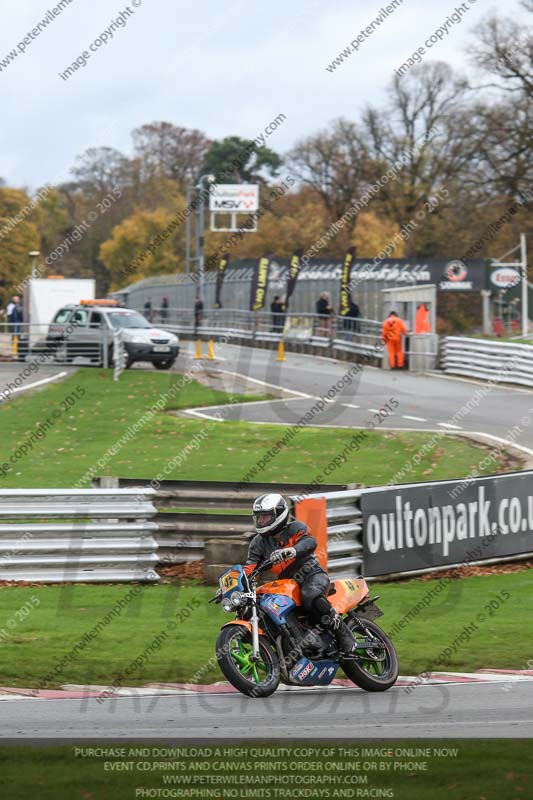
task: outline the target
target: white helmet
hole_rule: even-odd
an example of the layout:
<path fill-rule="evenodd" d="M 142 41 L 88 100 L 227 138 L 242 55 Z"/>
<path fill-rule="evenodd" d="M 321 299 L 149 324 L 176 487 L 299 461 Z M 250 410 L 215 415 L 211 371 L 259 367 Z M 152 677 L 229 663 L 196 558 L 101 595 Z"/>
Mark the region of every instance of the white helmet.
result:
<path fill-rule="evenodd" d="M 258 533 L 265 535 L 272 536 L 279 532 L 285 526 L 289 513 L 289 507 L 283 495 L 273 493 L 259 496 L 254 502 L 252 512 L 255 529 Z"/>

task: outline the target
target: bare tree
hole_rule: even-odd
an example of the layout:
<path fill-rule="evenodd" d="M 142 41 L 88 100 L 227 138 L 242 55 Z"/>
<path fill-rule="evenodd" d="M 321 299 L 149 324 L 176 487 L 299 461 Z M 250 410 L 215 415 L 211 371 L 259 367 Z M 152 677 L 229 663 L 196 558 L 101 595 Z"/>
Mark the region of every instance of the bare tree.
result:
<path fill-rule="evenodd" d="M 526 191 L 531 189 L 533 178 L 533 28 L 510 19 L 492 15 L 482 22 L 476 29 L 477 44 L 473 53 L 473 60 L 482 71 L 494 79 L 484 86 L 499 89 L 499 96 L 494 100 L 478 103 L 473 110 L 473 120 L 476 130 L 474 179 L 479 184 L 483 182 L 492 191 L 511 198 L 523 197 Z M 522 5 L 529 13 L 533 13 L 533 0 L 523 0 Z"/>
<path fill-rule="evenodd" d="M 374 165 L 374 181 L 388 173 L 393 176 L 380 190 L 377 200 L 385 213 L 401 226 L 407 223 L 412 217 L 439 189 L 455 179 L 456 175 L 469 163 L 472 131 L 466 111 L 467 84 L 463 78 L 456 76 L 446 63 L 434 62 L 411 69 L 407 75 L 394 78 L 389 91 L 389 103 L 384 109 L 368 108 L 364 117 L 364 128 L 369 151 L 370 163 Z"/>
<path fill-rule="evenodd" d="M 201 131 L 179 127 L 164 121 L 143 125 L 132 132 L 135 153 L 140 160 L 142 167 L 143 179 L 148 179 L 152 177 L 165 177 L 176 181 L 182 191 L 188 182 L 196 182 L 200 175 L 205 156 L 209 148 L 210 142 Z"/>
<path fill-rule="evenodd" d="M 340 218 L 364 190 L 368 183 L 369 171 L 368 161 L 369 155 L 361 133 L 355 123 L 340 118 L 332 124 L 330 128 L 310 137 L 295 146 L 287 156 L 292 172 L 305 184 L 312 187 L 322 202 L 333 220 Z"/>
<path fill-rule="evenodd" d="M 77 187 L 91 197 L 100 197 L 110 192 L 114 189 L 121 189 L 129 183 L 129 174 L 130 162 L 123 154 L 113 148 L 105 147 L 90 148 L 76 159 L 77 163 L 71 170 Z"/>
<path fill-rule="evenodd" d="M 524 93 L 531 98 L 533 95 L 533 30 L 510 19 L 497 16 L 491 16 L 479 25 L 476 30 L 477 44 L 473 51 L 473 62 L 485 72 L 500 80 L 487 84 L 507 91 Z M 526 0 L 523 5 L 529 13 L 533 13 L 533 0 Z"/>

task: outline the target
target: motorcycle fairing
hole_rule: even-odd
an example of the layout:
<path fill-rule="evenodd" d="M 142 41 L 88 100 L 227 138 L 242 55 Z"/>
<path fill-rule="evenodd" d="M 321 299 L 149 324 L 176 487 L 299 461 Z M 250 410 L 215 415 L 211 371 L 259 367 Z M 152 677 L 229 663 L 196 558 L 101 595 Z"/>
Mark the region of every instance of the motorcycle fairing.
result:
<path fill-rule="evenodd" d="M 298 606 L 302 606 L 300 589 L 296 581 L 289 579 L 279 579 L 265 584 L 257 589 L 257 596 L 267 594 L 284 595 L 291 599 Z"/>
<path fill-rule="evenodd" d="M 328 596 L 328 600 L 336 611 L 340 614 L 344 614 L 357 606 L 368 594 L 369 590 L 365 580 L 361 578 L 357 579 L 340 579 L 334 581 L 335 592 Z"/>
<path fill-rule="evenodd" d="M 328 600 L 338 613 L 343 614 L 354 608 L 370 593 L 365 580 L 361 578 L 355 579 L 340 579 L 334 581 L 335 592 L 328 595 Z M 298 606 L 302 605 L 300 589 L 296 581 L 289 579 L 280 579 L 265 584 L 257 589 L 257 595 L 274 594 L 287 596 Z"/>
<path fill-rule="evenodd" d="M 248 630 L 252 635 L 252 626 L 251 622 L 244 620 L 240 620 L 234 619 L 229 622 L 225 623 L 222 627 L 223 628 L 234 625 L 238 625 L 243 626 L 248 629 Z M 260 626 L 258 629 L 259 635 L 265 635 L 263 630 Z"/>
<path fill-rule="evenodd" d="M 303 656 L 290 671 L 289 675 L 291 679 L 295 684 L 305 686 L 326 686 L 330 684 L 335 677 L 339 665 L 337 662 L 329 659 L 321 660 L 311 660 Z"/>
<path fill-rule="evenodd" d="M 218 579 L 221 593 L 221 598 L 228 597 L 234 592 L 237 591 L 241 592 L 245 591 L 243 580 L 244 572 L 241 565 L 234 565 L 220 575 Z"/>
<path fill-rule="evenodd" d="M 281 625 L 286 623 L 286 615 L 296 607 L 296 603 L 291 597 L 281 594 L 270 594 L 262 593 L 258 599 L 258 603 L 262 610 L 270 616 L 276 624 Z"/>

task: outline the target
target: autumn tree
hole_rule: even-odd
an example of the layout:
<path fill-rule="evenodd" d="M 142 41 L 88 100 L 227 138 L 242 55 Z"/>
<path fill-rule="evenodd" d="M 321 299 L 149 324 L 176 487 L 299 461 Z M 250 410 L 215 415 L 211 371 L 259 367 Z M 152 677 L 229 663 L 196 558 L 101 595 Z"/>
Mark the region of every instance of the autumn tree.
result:
<path fill-rule="evenodd" d="M 185 206 L 185 199 L 181 198 L 175 204 L 173 209 L 163 207 L 153 211 L 138 210 L 114 228 L 111 238 L 101 244 L 99 257 L 109 274 L 113 289 L 153 275 L 176 273 L 180 261 L 183 266 L 184 242 L 184 230 L 182 219 Z"/>
<path fill-rule="evenodd" d="M 141 164 L 143 182 L 154 177 L 162 177 L 175 181 L 183 193 L 188 183 L 195 184 L 200 176 L 203 164 L 210 147 L 210 140 L 199 130 L 180 127 L 167 122 L 156 122 L 136 128 L 132 133 L 135 154 Z"/>
<path fill-rule="evenodd" d="M 32 200 L 25 191 L 0 187 L 0 289 L 1 305 L 5 307 L 6 302 L 15 290 L 18 284 L 29 277 L 30 269 L 30 263 L 28 255 L 30 251 L 39 249 L 40 237 L 36 226 L 32 220 Z"/>

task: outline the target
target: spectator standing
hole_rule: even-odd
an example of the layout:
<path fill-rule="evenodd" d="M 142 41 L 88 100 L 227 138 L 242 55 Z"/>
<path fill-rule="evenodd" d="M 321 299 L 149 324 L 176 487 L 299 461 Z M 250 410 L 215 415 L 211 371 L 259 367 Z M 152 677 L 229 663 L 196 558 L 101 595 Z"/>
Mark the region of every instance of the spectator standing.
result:
<path fill-rule="evenodd" d="M 360 311 L 359 307 L 352 297 L 350 297 L 350 301 L 348 313 L 344 316 L 344 327 L 349 333 L 349 340 L 353 340 L 353 335 L 359 332 L 360 328 L 359 319 L 360 315 Z"/>
<path fill-rule="evenodd" d="M 331 336 L 331 317 L 333 310 L 330 299 L 330 295 L 326 290 L 320 294 L 316 304 L 316 312 L 319 317 L 317 329 L 317 336 Z"/>
<path fill-rule="evenodd" d="M 195 297 L 194 310 L 194 334 L 196 335 L 201 324 L 203 316 L 203 312 L 204 306 L 200 296 L 199 292 L 197 292 Z"/>
<path fill-rule="evenodd" d="M 272 316 L 272 323 L 271 332 L 279 333 L 283 330 L 284 324 L 284 305 L 279 296 L 277 294 L 273 299 L 270 308 Z"/>
<path fill-rule="evenodd" d="M 15 295 L 7 306 L 6 311 L 8 321 L 10 324 L 10 329 L 12 336 L 12 338 L 16 336 L 20 336 L 22 331 L 23 313 L 23 308 L 20 302 L 20 296 Z"/>
<path fill-rule="evenodd" d="M 162 300 L 160 312 L 161 321 L 165 323 L 168 317 L 168 299 L 166 296 L 162 298 Z"/>
<path fill-rule="evenodd" d="M 153 320 L 153 312 L 152 308 L 151 299 L 149 298 L 145 303 L 143 308 L 144 310 L 144 315 L 146 319 L 150 322 L 154 321 Z"/>

